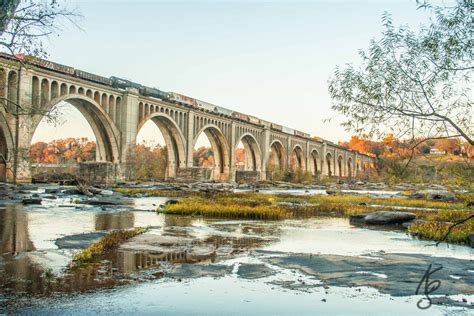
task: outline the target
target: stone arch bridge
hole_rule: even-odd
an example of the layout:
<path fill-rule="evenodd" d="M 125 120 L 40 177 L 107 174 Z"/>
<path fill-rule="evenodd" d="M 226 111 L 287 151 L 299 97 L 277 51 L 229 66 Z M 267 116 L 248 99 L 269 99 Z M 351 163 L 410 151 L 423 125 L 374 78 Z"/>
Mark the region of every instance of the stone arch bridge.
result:
<path fill-rule="evenodd" d="M 97 161 L 109 162 L 118 165 L 123 171 L 130 156 L 130 149 L 135 145 L 138 132 L 145 123 L 151 120 L 158 126 L 164 137 L 168 151 L 167 177 L 179 178 L 196 168 L 193 164 L 193 149 L 200 134 L 205 132 L 211 144 L 215 161 L 211 174 L 212 179 L 223 181 L 233 181 L 241 174 L 252 174 L 258 179 L 266 179 L 270 170 L 298 169 L 309 172 L 316 177 L 366 177 L 374 165 L 374 159 L 324 140 L 316 140 L 302 134 L 262 120 L 246 120 L 229 112 L 224 113 L 182 103 L 145 96 L 132 86 L 121 90 L 97 79 L 102 77 L 82 72 L 80 77 L 73 71 L 57 71 L 54 63 L 45 61 L 36 65 L 2 54 L 0 58 L 0 100 L 3 104 L 0 115 L 0 180 L 31 181 L 31 175 L 28 155 L 33 135 L 41 119 L 60 102 L 68 102 L 79 110 L 91 126 L 97 141 Z M 235 167 L 236 150 L 240 141 L 245 147 L 245 162 L 243 167 Z"/>

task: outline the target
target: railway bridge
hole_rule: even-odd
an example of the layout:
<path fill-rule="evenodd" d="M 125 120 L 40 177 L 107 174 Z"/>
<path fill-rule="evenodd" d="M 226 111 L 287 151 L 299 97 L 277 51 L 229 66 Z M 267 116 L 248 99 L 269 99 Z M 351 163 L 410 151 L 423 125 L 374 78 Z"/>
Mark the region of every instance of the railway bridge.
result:
<path fill-rule="evenodd" d="M 347 149 L 332 143 L 289 128 L 173 92 L 165 92 L 114 77 L 106 78 L 52 62 L 28 56 L 15 56 L 0 54 L 0 100 L 3 104 L 0 116 L 0 176 L 2 181 L 31 181 L 29 154 L 32 137 L 41 120 L 59 103 L 67 102 L 79 110 L 90 125 L 95 135 L 97 143 L 96 160 L 117 165 L 123 177 L 125 167 L 130 158 L 130 151 L 136 143 L 137 134 L 146 122 L 151 121 L 157 125 L 165 140 L 168 151 L 167 177 L 178 179 L 196 168 L 193 164 L 193 149 L 200 134 L 205 132 L 211 144 L 215 162 L 209 177 L 222 181 L 233 181 L 241 174 L 252 174 L 262 180 L 268 177 L 270 164 L 272 170 L 298 169 L 309 172 L 316 177 L 327 177 L 331 176 L 353 178 L 366 176 L 374 166 L 374 158 Z M 243 167 L 236 168 L 236 150 L 240 141 L 245 147 L 245 161 Z"/>

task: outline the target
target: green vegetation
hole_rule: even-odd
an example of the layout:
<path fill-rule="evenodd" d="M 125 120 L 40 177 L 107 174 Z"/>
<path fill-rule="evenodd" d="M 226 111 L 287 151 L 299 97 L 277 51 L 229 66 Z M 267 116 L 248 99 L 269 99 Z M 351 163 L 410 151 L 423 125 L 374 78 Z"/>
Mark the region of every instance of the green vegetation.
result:
<path fill-rule="evenodd" d="M 138 227 L 130 230 L 121 230 L 113 231 L 109 233 L 98 241 L 94 243 L 87 248 L 78 253 L 74 254 L 73 259 L 73 265 L 79 266 L 91 262 L 98 257 L 108 252 L 118 248 L 122 243 L 138 235 L 145 233 L 149 228 Z"/>

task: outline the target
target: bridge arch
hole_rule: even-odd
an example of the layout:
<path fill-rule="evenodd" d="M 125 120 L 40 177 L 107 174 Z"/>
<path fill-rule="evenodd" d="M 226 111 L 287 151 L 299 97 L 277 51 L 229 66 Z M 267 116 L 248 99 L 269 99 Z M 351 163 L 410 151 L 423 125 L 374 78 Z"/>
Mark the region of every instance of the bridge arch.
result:
<path fill-rule="evenodd" d="M 167 114 L 160 112 L 154 112 L 139 123 L 137 130 L 137 134 L 146 123 L 150 120 L 158 127 L 164 138 L 168 153 L 168 164 L 166 172 L 166 177 L 171 178 L 175 178 L 177 175 L 177 168 L 185 166 L 186 162 L 185 138 L 176 122 Z"/>
<path fill-rule="evenodd" d="M 244 170 L 256 171 L 260 171 L 262 168 L 262 155 L 260 147 L 255 137 L 250 133 L 244 133 L 237 141 L 234 151 L 236 150 L 239 143 L 242 142 L 245 150 L 245 165 Z"/>
<path fill-rule="evenodd" d="M 318 150 L 314 149 L 312 151 L 311 149 L 309 168 L 309 170 L 313 176 L 318 176 L 321 172 L 321 163 L 320 156 Z"/>
<path fill-rule="evenodd" d="M 332 154 L 328 152 L 326 155 L 325 159 L 326 167 L 326 176 L 333 176 L 332 161 Z"/>
<path fill-rule="evenodd" d="M 353 177 L 353 162 L 352 157 L 349 157 L 347 161 L 347 176 L 349 179 Z"/>
<path fill-rule="evenodd" d="M 283 144 L 280 140 L 276 139 L 271 142 L 271 143 L 269 147 L 269 163 L 273 166 L 278 170 L 282 171 L 287 168 L 287 152 Z"/>
<path fill-rule="evenodd" d="M 117 128 L 104 110 L 93 100 L 84 95 L 74 94 L 70 94 L 55 98 L 41 108 L 44 112 L 48 113 L 61 102 L 67 102 L 76 108 L 83 116 L 90 125 L 97 140 L 97 146 L 96 161 L 107 161 L 117 163 L 120 161 L 120 133 Z M 42 114 L 36 114 L 32 120 L 32 130 L 35 132 L 39 124 L 44 117 Z M 30 143 L 34 132 L 30 136 Z"/>
<path fill-rule="evenodd" d="M 291 171 L 304 170 L 306 170 L 306 161 L 303 149 L 302 148 L 299 144 L 296 144 L 293 148 L 291 153 L 290 162 L 290 167 Z"/>
<path fill-rule="evenodd" d="M 344 175 L 343 169 L 344 165 L 343 160 L 344 160 L 342 156 L 343 155 L 338 155 L 337 160 L 337 176 L 339 177 L 343 177 Z"/>
<path fill-rule="evenodd" d="M 14 148 L 12 135 L 6 119 L 3 113 L 0 112 L 0 182 L 6 182 L 8 177 L 7 173 L 7 169 L 10 164 L 11 157 L 10 156 L 12 153 Z"/>
<path fill-rule="evenodd" d="M 199 137 L 203 132 L 209 140 L 214 156 L 214 167 L 213 172 L 211 176 L 214 180 L 220 180 L 225 181 L 229 179 L 230 173 L 230 148 L 224 134 L 218 126 L 213 124 L 207 124 L 198 131 L 195 135 L 193 142 L 193 148 L 194 148 Z"/>

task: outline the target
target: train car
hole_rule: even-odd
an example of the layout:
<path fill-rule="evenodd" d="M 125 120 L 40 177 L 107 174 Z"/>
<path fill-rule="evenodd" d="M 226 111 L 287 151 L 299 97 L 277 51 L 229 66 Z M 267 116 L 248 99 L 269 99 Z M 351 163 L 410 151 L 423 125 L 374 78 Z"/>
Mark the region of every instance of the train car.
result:
<path fill-rule="evenodd" d="M 263 127 L 271 128 L 271 123 L 267 121 L 260 119 L 260 125 L 265 126 Z"/>
<path fill-rule="evenodd" d="M 134 88 L 139 89 L 143 86 L 140 84 L 136 83 L 129 80 L 120 78 L 113 76 L 111 76 L 110 79 L 112 83 L 112 87 L 117 88 L 123 89 L 130 88 Z"/>
<path fill-rule="evenodd" d="M 282 125 L 274 124 L 276 123 L 271 123 L 271 128 L 278 131 L 282 132 L 283 131 L 283 127 Z"/>
<path fill-rule="evenodd" d="M 248 121 L 253 124 L 260 125 L 260 119 L 256 117 L 248 115 L 250 116 L 248 116 L 249 120 Z"/>
<path fill-rule="evenodd" d="M 293 135 L 295 135 L 295 130 L 290 128 L 284 127 L 282 127 L 282 132 Z"/>
<path fill-rule="evenodd" d="M 195 108 L 198 108 L 198 105 L 196 99 L 180 94 L 174 92 L 170 92 L 171 96 L 171 100 L 184 105 L 191 106 Z"/>
<path fill-rule="evenodd" d="M 216 106 L 215 105 L 204 101 L 198 100 L 196 98 L 196 100 L 198 107 L 205 111 L 212 112 L 214 112 Z"/>
<path fill-rule="evenodd" d="M 222 115 L 227 116 L 232 116 L 233 112 L 233 111 L 219 106 L 215 106 L 214 111 L 215 112 Z"/>
<path fill-rule="evenodd" d="M 53 62 L 42 59 L 34 56 L 22 54 L 17 54 L 14 56 L 18 59 L 22 60 L 27 63 L 46 69 L 70 75 L 74 75 L 74 68 Z"/>
<path fill-rule="evenodd" d="M 104 77 L 97 75 L 84 71 L 77 69 L 75 69 L 74 74 L 76 77 L 90 81 L 102 84 L 111 86 L 112 84 L 112 80 L 109 78 Z"/>
<path fill-rule="evenodd" d="M 294 130 L 294 134 L 295 136 L 304 137 L 305 133 L 300 131 Z"/>
<path fill-rule="evenodd" d="M 249 116 L 245 114 L 238 112 L 234 111 L 232 114 L 233 117 L 238 119 L 240 120 L 247 121 L 248 123 L 249 119 Z"/>
<path fill-rule="evenodd" d="M 143 86 L 139 88 L 139 93 L 144 96 L 149 97 L 151 97 L 163 100 L 170 100 L 171 98 L 171 94 L 167 92 L 162 91 L 156 88 L 151 88 L 149 87 Z"/>

